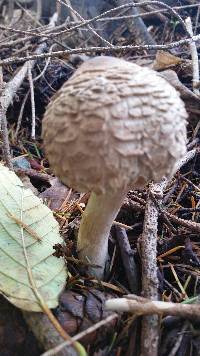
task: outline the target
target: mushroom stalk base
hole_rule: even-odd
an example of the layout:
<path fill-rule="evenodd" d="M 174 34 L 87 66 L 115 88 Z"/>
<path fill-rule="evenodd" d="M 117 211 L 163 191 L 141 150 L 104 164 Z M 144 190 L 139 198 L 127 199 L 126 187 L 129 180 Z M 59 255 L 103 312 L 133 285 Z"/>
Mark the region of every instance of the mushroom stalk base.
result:
<path fill-rule="evenodd" d="M 98 278 L 102 278 L 104 274 L 104 270 L 106 261 L 108 256 L 108 239 L 111 227 L 116 216 L 121 206 L 126 195 L 126 192 L 109 193 L 98 195 L 92 192 L 82 218 L 78 235 L 78 240 L 77 245 L 79 257 L 80 258 L 88 263 L 94 264 L 100 266 L 99 268 L 93 267 L 89 268 L 88 272 Z"/>

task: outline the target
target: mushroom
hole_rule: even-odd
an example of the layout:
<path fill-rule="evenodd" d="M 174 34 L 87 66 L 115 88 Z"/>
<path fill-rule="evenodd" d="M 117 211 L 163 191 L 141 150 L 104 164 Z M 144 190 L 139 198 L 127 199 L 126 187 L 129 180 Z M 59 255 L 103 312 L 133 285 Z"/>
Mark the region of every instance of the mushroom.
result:
<path fill-rule="evenodd" d="M 78 236 L 77 247 L 80 258 L 92 264 L 99 265 L 100 268 L 90 268 L 89 272 L 102 279 L 108 252 L 108 239 L 111 226 L 122 204 L 128 190 L 142 187 L 151 180 L 157 182 L 164 176 L 169 177 L 173 175 L 177 161 L 186 153 L 186 122 L 187 114 L 183 103 L 175 89 L 166 81 L 151 70 L 118 58 L 101 56 L 89 60 L 81 65 L 70 79 L 66 82 L 49 103 L 43 121 L 43 136 L 45 149 L 52 169 L 62 182 L 80 192 L 91 192 L 89 200 L 81 221 Z"/>

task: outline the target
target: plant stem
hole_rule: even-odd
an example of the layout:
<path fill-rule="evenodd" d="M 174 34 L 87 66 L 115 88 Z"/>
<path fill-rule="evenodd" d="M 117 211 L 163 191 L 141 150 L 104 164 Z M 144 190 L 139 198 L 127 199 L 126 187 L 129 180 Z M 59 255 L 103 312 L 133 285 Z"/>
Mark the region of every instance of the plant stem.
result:
<path fill-rule="evenodd" d="M 125 191 L 119 191 L 116 193 L 109 193 L 98 195 L 92 192 L 90 197 L 86 208 L 83 215 L 78 235 L 78 240 L 77 245 L 80 258 L 86 261 L 100 266 L 100 268 L 93 267 L 89 268 L 89 273 L 101 279 L 103 277 L 105 265 L 108 255 L 108 239 L 111 227 L 114 220 L 121 206 L 126 195 Z"/>

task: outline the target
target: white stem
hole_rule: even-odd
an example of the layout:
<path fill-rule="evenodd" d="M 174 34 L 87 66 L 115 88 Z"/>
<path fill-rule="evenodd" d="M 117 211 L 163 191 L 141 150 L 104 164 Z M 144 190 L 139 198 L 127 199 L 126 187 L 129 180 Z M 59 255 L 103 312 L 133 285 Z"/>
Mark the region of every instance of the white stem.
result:
<path fill-rule="evenodd" d="M 78 235 L 78 240 L 77 244 L 79 256 L 82 260 L 84 260 L 93 264 L 99 265 L 102 268 L 95 268 L 93 267 L 89 269 L 90 274 L 92 274 L 98 278 L 102 278 L 103 276 L 105 264 L 108 256 L 108 239 L 111 227 L 114 220 L 122 204 L 126 194 L 124 191 L 119 193 L 119 191 L 116 193 L 109 193 L 98 195 L 91 193 L 88 203 L 83 215 Z"/>

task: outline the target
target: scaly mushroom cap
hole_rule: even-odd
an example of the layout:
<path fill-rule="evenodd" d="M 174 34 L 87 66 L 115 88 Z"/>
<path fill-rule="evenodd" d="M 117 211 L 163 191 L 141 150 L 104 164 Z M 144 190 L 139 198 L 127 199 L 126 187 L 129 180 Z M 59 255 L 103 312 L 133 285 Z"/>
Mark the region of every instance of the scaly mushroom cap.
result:
<path fill-rule="evenodd" d="M 103 193 L 107 190 L 114 191 L 124 188 L 130 189 L 134 187 L 140 187 L 150 180 L 159 181 L 164 175 L 169 176 L 173 174 L 177 160 L 181 158 L 186 152 L 186 122 L 187 114 L 183 103 L 177 91 L 166 81 L 157 75 L 154 71 L 120 59 L 111 57 L 96 57 L 81 65 L 72 77 L 63 85 L 50 102 L 46 111 L 43 122 L 43 135 L 46 153 L 55 174 L 67 185 L 79 191 L 93 191 L 97 193 Z"/>

